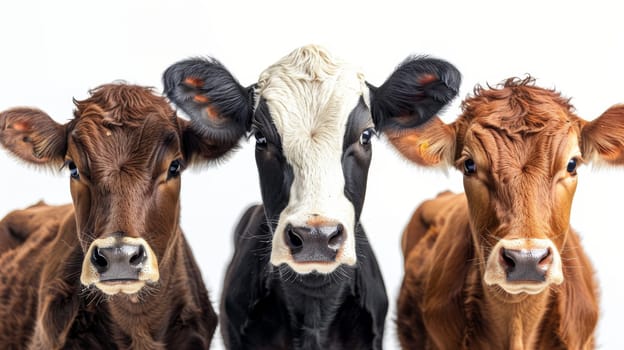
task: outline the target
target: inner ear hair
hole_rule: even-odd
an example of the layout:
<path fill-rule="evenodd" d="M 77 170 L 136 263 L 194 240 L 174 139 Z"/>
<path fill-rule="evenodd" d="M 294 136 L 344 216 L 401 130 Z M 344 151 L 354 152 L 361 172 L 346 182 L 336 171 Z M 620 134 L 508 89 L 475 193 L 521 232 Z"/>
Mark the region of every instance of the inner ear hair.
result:
<path fill-rule="evenodd" d="M 417 128 L 401 129 L 387 129 L 384 133 L 395 149 L 401 153 L 404 157 L 417 164 L 424 166 L 451 167 L 455 156 L 455 133 L 453 124 L 448 125 L 441 121 L 438 117 L 434 117 L 422 126 Z"/>
<path fill-rule="evenodd" d="M 18 107 L 0 113 L 0 144 L 18 158 L 32 164 L 48 166 L 58 169 L 63 163 L 67 143 L 66 136 L 66 129 L 65 125 L 59 124 L 53 120 L 44 112 L 40 110 L 32 108 Z"/>
<path fill-rule="evenodd" d="M 611 107 L 599 117 L 592 121 L 582 123 L 581 142 L 581 150 L 584 158 L 598 165 L 599 163 L 619 166 L 624 165 L 624 104 L 620 104 Z"/>

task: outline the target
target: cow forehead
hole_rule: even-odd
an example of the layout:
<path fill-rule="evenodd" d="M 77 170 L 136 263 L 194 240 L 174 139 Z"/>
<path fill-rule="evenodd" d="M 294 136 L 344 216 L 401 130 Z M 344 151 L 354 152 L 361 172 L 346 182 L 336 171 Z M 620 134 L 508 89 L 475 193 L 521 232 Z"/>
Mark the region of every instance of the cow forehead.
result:
<path fill-rule="evenodd" d="M 322 48 L 314 46 L 307 46 L 294 51 L 261 73 L 256 89 L 256 101 L 264 100 L 268 106 L 272 120 L 283 142 L 307 136 L 313 139 L 327 137 L 341 142 L 349 114 L 356 106 L 361 96 L 367 105 L 369 101 L 369 93 L 363 74 L 353 66 L 332 56 Z"/>
<path fill-rule="evenodd" d="M 513 132 L 508 129 L 495 127 L 478 123 L 471 124 L 462 136 L 464 150 L 469 150 L 466 156 L 470 156 L 471 151 L 477 151 L 487 153 L 487 159 L 494 163 L 498 158 L 505 158 L 521 162 L 536 162 L 540 159 L 553 159 L 568 152 L 573 147 L 578 148 L 578 131 L 573 124 L 555 122 L 537 129 L 531 129 L 518 132 Z"/>
<path fill-rule="evenodd" d="M 153 94 L 150 89 L 138 86 L 119 84 L 110 84 L 97 88 L 88 99 L 76 102 L 75 119 L 70 123 L 69 138 L 70 150 L 79 151 L 69 156 L 77 156 L 81 158 L 83 167 L 88 165 L 92 180 L 96 180 L 102 176 L 120 171 L 120 169 L 129 170 L 136 174 L 146 174 L 151 168 L 148 163 L 164 150 L 173 147 L 179 148 L 179 130 L 175 114 L 164 98 Z"/>
<path fill-rule="evenodd" d="M 555 91 L 534 86 L 532 78 L 520 81 L 516 79 L 510 79 L 498 88 L 485 89 L 477 86 L 474 96 L 467 98 L 462 104 L 463 112 L 457 122 L 457 128 L 460 145 L 459 152 L 464 147 L 477 144 L 489 153 L 497 153 L 503 156 L 523 159 L 528 155 L 538 155 L 542 153 L 542 157 L 553 157 L 562 152 L 561 142 L 567 142 L 570 134 L 577 133 L 580 129 L 579 119 L 573 112 L 573 108 L 568 100 Z"/>

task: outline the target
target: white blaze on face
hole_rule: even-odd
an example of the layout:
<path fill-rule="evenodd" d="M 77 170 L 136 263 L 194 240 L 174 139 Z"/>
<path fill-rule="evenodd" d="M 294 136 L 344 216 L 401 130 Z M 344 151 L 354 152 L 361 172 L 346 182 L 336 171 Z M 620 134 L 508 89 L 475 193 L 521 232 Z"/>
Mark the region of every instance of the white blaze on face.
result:
<path fill-rule="evenodd" d="M 355 225 L 355 208 L 345 195 L 345 183 L 342 165 L 343 143 L 348 117 L 362 96 L 368 104 L 368 92 L 363 75 L 349 65 L 330 57 L 328 53 L 318 47 L 310 46 L 297 50 L 262 73 L 258 85 L 257 94 L 265 100 L 274 124 L 281 138 L 284 157 L 292 167 L 294 177 L 287 206 L 282 212 L 274 235 L 270 260 L 273 265 L 288 264 L 298 273 L 308 273 L 314 271 L 329 273 L 341 264 L 354 265 L 356 260 L 354 229 Z M 344 226 L 345 242 L 333 263 L 298 263 L 294 261 L 289 248 L 286 244 L 284 230 L 287 224 L 295 226 L 308 226 L 307 222 L 314 216 L 316 221 L 339 223 Z"/>

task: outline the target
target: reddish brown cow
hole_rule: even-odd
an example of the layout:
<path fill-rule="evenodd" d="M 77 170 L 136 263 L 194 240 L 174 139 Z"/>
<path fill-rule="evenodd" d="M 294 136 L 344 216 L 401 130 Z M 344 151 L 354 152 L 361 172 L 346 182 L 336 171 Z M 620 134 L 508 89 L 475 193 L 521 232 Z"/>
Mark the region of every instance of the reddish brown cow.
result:
<path fill-rule="evenodd" d="M 536 87 L 531 77 L 523 80 L 511 78 L 496 88 L 476 88 L 473 96 L 463 101 L 461 117 L 450 125 L 435 119 L 420 129 L 389 135 L 392 144 L 404 155 L 417 164 L 428 166 L 454 166 L 464 173 L 464 194 L 445 193 L 423 204 L 417 209 L 404 233 L 402 247 L 405 259 L 405 274 L 398 302 L 397 323 L 401 345 L 406 349 L 591 349 L 594 344 L 593 336 L 598 316 L 597 288 L 590 262 L 583 250 L 579 237 L 569 226 L 570 209 L 577 182 L 577 167 L 583 163 L 600 161 L 615 165 L 624 165 L 624 105 L 612 107 L 596 120 L 588 122 L 575 115 L 569 101 L 555 91 Z"/>
<path fill-rule="evenodd" d="M 140 349 L 208 349 L 217 321 L 199 270 L 178 224 L 179 212 L 180 172 L 187 164 L 219 158 L 236 144 L 240 135 L 196 133 L 187 121 L 178 118 L 165 99 L 152 93 L 151 89 L 124 84 L 110 84 L 94 89 L 88 99 L 76 102 L 74 119 L 61 126 L 40 110 L 28 108 L 16 108 L 0 113 L 0 143 L 15 155 L 33 164 L 68 168 L 73 206 L 50 207 L 43 204 L 12 213 L 1 222 L 3 241 L 9 245 L 0 257 L 0 348 L 56 349 L 60 348 L 99 349 L 129 348 Z"/>

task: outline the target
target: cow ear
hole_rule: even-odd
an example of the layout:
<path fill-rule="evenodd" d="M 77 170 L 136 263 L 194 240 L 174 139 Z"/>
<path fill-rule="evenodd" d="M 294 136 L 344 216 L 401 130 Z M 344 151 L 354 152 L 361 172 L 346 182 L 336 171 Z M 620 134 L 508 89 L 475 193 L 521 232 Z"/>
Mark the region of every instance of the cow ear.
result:
<path fill-rule="evenodd" d="M 0 143 L 14 155 L 27 162 L 38 165 L 60 165 L 63 163 L 66 150 L 66 130 L 65 126 L 57 123 L 41 110 L 21 107 L 8 110 L 0 113 Z"/>
<path fill-rule="evenodd" d="M 371 93 L 371 111 L 377 130 L 413 128 L 422 124 L 434 116 L 458 94 L 461 81 L 460 72 L 451 64 L 442 60 L 419 56 L 406 58 L 379 89 L 368 83 Z"/>
<path fill-rule="evenodd" d="M 222 142 L 228 144 L 238 141 L 249 128 L 253 109 L 253 88 L 245 88 L 239 84 L 229 71 L 220 63 L 213 59 L 189 59 L 173 64 L 164 72 L 163 77 L 164 92 L 171 102 L 193 119 L 192 125 L 201 133 L 215 142 Z"/>
<path fill-rule="evenodd" d="M 613 106 L 606 111 L 598 118 L 583 125 L 581 133 L 581 149 L 583 157 L 590 162 L 601 163 L 606 163 L 612 165 L 624 165 L 624 104 Z"/>
<path fill-rule="evenodd" d="M 190 121 L 178 118 L 178 122 L 182 137 L 182 150 L 184 158 L 187 164 L 194 165 L 199 165 L 208 161 L 215 160 L 220 158 L 232 150 L 237 149 L 239 137 L 233 138 L 229 138 L 217 137 L 215 140 L 215 134 L 203 132 L 203 126 L 194 120 Z"/>
<path fill-rule="evenodd" d="M 417 164 L 424 166 L 452 166 L 454 162 L 455 152 L 456 133 L 454 124 L 444 124 L 437 116 L 418 128 L 404 129 L 399 129 L 389 128 L 384 132 L 390 142 L 404 157 Z"/>

